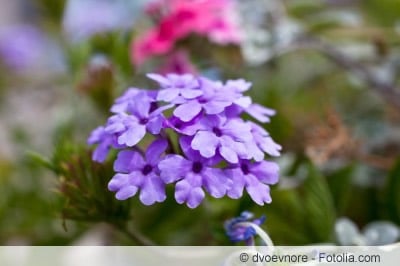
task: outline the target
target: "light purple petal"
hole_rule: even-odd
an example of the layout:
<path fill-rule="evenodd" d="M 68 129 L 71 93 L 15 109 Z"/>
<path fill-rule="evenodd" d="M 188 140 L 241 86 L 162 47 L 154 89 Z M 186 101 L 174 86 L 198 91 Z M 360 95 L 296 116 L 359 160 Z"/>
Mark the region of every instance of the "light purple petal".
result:
<path fill-rule="evenodd" d="M 259 121 L 263 123 L 269 122 L 271 116 L 275 115 L 275 110 L 264 107 L 258 104 L 253 104 L 245 110 L 247 113 Z"/>
<path fill-rule="evenodd" d="M 155 175 L 148 175 L 144 180 L 143 184 L 142 184 L 139 198 L 141 202 L 145 205 L 151 205 L 155 203 L 156 202 L 163 202 L 166 198 L 165 189 L 165 185 L 159 177 Z"/>
<path fill-rule="evenodd" d="M 105 161 L 109 152 L 110 148 L 108 145 L 105 145 L 102 143 L 94 150 L 92 156 L 92 160 L 96 162 L 101 163 Z"/>
<path fill-rule="evenodd" d="M 105 132 L 109 134 L 119 133 L 120 132 L 124 131 L 126 127 L 125 126 L 121 117 L 119 115 L 118 117 L 114 116 L 109 119 L 109 120 L 106 127 L 105 128 Z M 134 122 L 135 120 L 131 121 Z"/>
<path fill-rule="evenodd" d="M 227 121 L 227 123 L 223 126 L 222 131 L 225 135 L 233 136 L 235 140 L 245 141 L 249 141 L 254 137 L 251 133 L 251 126 L 248 124 L 239 119 L 232 119 Z"/>
<path fill-rule="evenodd" d="M 225 101 L 212 100 L 202 105 L 206 113 L 209 114 L 218 114 L 222 113 L 225 109 L 227 107 L 231 105 L 232 103 L 233 102 Z"/>
<path fill-rule="evenodd" d="M 165 183 L 172 183 L 184 177 L 191 169 L 192 163 L 181 156 L 179 155 L 171 155 L 162 160 L 158 165 L 158 168 L 161 170 L 160 177 Z"/>
<path fill-rule="evenodd" d="M 180 119 L 185 122 L 187 122 L 191 120 L 197 116 L 201 111 L 202 109 L 200 104 L 196 101 L 190 101 L 179 106 L 174 110 L 173 114 Z"/>
<path fill-rule="evenodd" d="M 124 150 L 119 152 L 117 158 L 114 163 L 114 171 L 122 173 L 128 173 L 141 168 L 145 165 L 145 161 L 140 153 L 135 151 Z"/>
<path fill-rule="evenodd" d="M 243 79 L 238 79 L 236 80 L 228 80 L 225 85 L 226 89 L 229 89 L 238 92 L 244 92 L 248 90 L 249 90 L 252 85 L 252 83 L 247 81 Z"/>
<path fill-rule="evenodd" d="M 136 127 L 131 127 L 118 137 L 118 144 L 123 145 L 125 144 L 126 145 L 129 147 L 133 147 L 134 146 L 145 136 L 146 132 L 146 127 L 143 125 L 138 124 Z"/>
<path fill-rule="evenodd" d="M 234 141 L 231 137 L 227 136 L 222 136 L 220 139 L 220 146 L 221 148 L 219 150 L 221 154 L 225 159 L 234 161 L 228 161 L 232 163 L 236 163 L 238 162 L 236 158 L 249 159 L 251 158 L 251 156 L 246 148 L 245 144 L 241 142 Z"/>
<path fill-rule="evenodd" d="M 263 160 L 265 156 L 263 151 L 258 147 L 256 143 L 252 140 L 253 141 L 246 142 L 245 145 L 249 155 L 256 161 L 258 162 Z"/>
<path fill-rule="evenodd" d="M 170 88 L 168 89 L 164 89 L 159 91 L 157 96 L 157 100 L 160 101 L 171 102 L 178 97 L 180 93 L 180 89 L 174 89 Z"/>
<path fill-rule="evenodd" d="M 242 197 L 245 184 L 242 171 L 238 168 L 234 169 L 230 169 L 226 170 L 226 175 L 232 180 L 231 185 L 227 192 L 228 197 L 232 198 L 233 199 L 238 199 Z"/>
<path fill-rule="evenodd" d="M 115 196 L 117 200 L 125 200 L 129 198 L 134 196 L 137 193 L 138 189 L 136 186 L 127 186 L 118 191 Z"/>
<path fill-rule="evenodd" d="M 200 205 L 205 196 L 205 194 L 201 187 L 193 187 L 188 181 L 184 180 L 177 182 L 175 189 L 175 198 L 178 203 L 181 204 L 185 202 L 189 208 L 195 208 Z"/>
<path fill-rule="evenodd" d="M 159 134 L 162 128 L 164 120 L 165 120 L 163 116 L 159 115 L 159 116 L 154 117 L 148 122 L 146 127 L 149 132 L 155 135 Z"/>
<path fill-rule="evenodd" d="M 228 146 L 221 146 L 219 149 L 219 153 L 220 153 L 222 157 L 230 163 L 234 163 L 232 164 L 238 163 L 238 156 L 235 151 Z"/>
<path fill-rule="evenodd" d="M 269 184 L 275 184 L 278 182 L 279 178 L 279 167 L 277 163 L 268 161 L 261 161 L 263 162 L 253 164 L 250 169 L 250 172 L 254 175 L 261 181 L 264 183 Z"/>
<path fill-rule="evenodd" d="M 153 73 L 148 73 L 150 74 L 145 75 L 149 78 L 155 81 L 161 85 L 161 86 L 165 87 L 169 85 L 170 83 L 170 81 L 168 79 L 161 75 Z"/>
<path fill-rule="evenodd" d="M 272 138 L 268 136 L 263 138 L 260 140 L 259 145 L 262 150 L 272 156 L 280 156 L 280 151 L 282 148 L 282 146 L 274 142 Z"/>
<path fill-rule="evenodd" d="M 191 144 L 191 145 L 194 150 L 198 150 L 203 157 L 209 158 L 213 157 L 216 153 L 216 149 L 218 144 L 219 144 L 219 140 L 217 136 L 213 133 L 206 131 L 201 131 L 197 133 L 196 134 Z"/>
<path fill-rule="evenodd" d="M 87 141 L 88 144 L 92 145 L 97 143 L 103 139 L 106 134 L 105 129 L 103 126 L 100 126 L 98 127 L 92 131 Z"/>
<path fill-rule="evenodd" d="M 161 106 L 160 107 L 153 111 L 150 115 L 150 117 L 158 116 L 164 112 L 164 111 L 172 108 L 176 105 L 172 104 L 169 104 Z"/>
<path fill-rule="evenodd" d="M 129 174 L 116 174 L 110 181 L 108 184 L 108 189 L 111 191 L 117 191 L 124 187 L 129 185 Z"/>
<path fill-rule="evenodd" d="M 208 168 L 204 171 L 203 176 L 203 184 L 207 191 L 210 195 L 216 198 L 220 198 L 224 196 L 225 195 L 227 190 L 230 187 L 231 183 L 231 179 L 230 181 L 221 169 L 219 169 Z"/>
<path fill-rule="evenodd" d="M 152 99 L 148 96 L 146 92 L 140 92 L 140 93 L 136 95 L 132 101 L 128 106 L 128 111 L 130 112 L 138 118 L 140 119 L 147 118 L 149 117 L 149 113 L 151 105 L 151 101 Z"/>
<path fill-rule="evenodd" d="M 193 99 L 198 97 L 202 95 L 203 95 L 203 91 L 194 89 L 182 89 L 181 92 L 182 96 L 187 99 Z"/>
<path fill-rule="evenodd" d="M 146 158 L 147 162 L 151 165 L 155 165 L 159 160 L 162 153 L 164 153 L 166 149 L 168 146 L 168 141 L 164 139 L 157 139 L 151 143 L 147 149 L 146 154 Z"/>
<path fill-rule="evenodd" d="M 242 96 L 244 97 L 241 97 L 235 100 L 234 103 L 242 108 L 246 108 L 245 109 L 249 107 L 252 103 L 251 97 L 247 96 Z"/>
<path fill-rule="evenodd" d="M 261 183 L 256 186 L 247 186 L 246 189 L 248 193 L 255 203 L 256 203 L 262 206 L 265 204 L 263 203 L 271 203 L 272 201 L 270 194 L 270 190 L 269 186 Z"/>
<path fill-rule="evenodd" d="M 111 112 L 116 113 L 122 113 L 127 111 L 127 108 L 137 94 L 142 91 L 141 89 L 133 88 L 129 88 L 123 95 L 116 99 L 115 104 L 110 108 Z"/>
<path fill-rule="evenodd" d="M 208 115 L 210 116 L 205 116 L 204 118 L 200 120 L 200 124 L 201 124 L 203 129 L 206 130 L 212 131 L 214 127 L 220 128 L 219 127 L 226 122 L 226 118 L 224 116 L 212 115 Z"/>

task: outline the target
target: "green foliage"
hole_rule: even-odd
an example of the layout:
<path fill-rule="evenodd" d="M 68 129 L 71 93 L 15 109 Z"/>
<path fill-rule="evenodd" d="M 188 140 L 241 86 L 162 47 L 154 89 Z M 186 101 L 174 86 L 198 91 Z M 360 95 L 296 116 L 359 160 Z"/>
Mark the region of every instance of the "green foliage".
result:
<path fill-rule="evenodd" d="M 335 214 L 334 203 L 326 180 L 311 162 L 307 161 L 299 164 L 295 172 L 304 171 L 305 179 L 301 186 L 291 189 L 277 189 L 272 191 L 273 203 L 264 210 L 267 215 L 267 229 L 276 243 L 283 245 L 294 244 L 298 245 L 302 244 L 328 242 L 332 240 L 333 226 L 336 218 Z"/>
<path fill-rule="evenodd" d="M 400 159 L 398 159 L 392 170 L 390 172 L 388 176 L 385 191 L 385 201 L 389 217 L 395 222 L 395 223 L 400 224 Z"/>
<path fill-rule="evenodd" d="M 352 187 L 352 177 L 354 173 L 354 165 L 352 164 L 342 168 L 330 174 L 327 178 L 328 183 L 331 194 L 332 194 L 338 216 L 342 216 L 348 204 Z"/>
<path fill-rule="evenodd" d="M 112 162 L 110 161 L 104 164 L 99 164 L 92 161 L 90 151 L 82 147 L 78 147 L 67 143 L 61 143 L 57 148 L 51 162 L 51 168 L 58 177 L 58 191 L 64 202 L 62 213 L 63 218 L 73 220 L 97 222 L 108 222 L 112 224 L 124 224 L 129 218 L 129 201 L 119 201 L 115 199 L 114 194 L 107 189 L 107 185 L 110 179 L 113 175 Z"/>

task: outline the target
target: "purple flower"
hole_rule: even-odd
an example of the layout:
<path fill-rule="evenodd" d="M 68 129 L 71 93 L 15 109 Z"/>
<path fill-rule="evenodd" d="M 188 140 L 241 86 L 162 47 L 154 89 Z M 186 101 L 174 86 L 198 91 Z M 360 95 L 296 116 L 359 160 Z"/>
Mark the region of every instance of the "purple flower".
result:
<path fill-rule="evenodd" d="M 108 184 L 109 190 L 117 192 L 115 197 L 119 200 L 124 200 L 134 196 L 140 189 L 140 201 L 146 205 L 151 205 L 157 202 L 163 202 L 166 198 L 164 182 L 160 179 L 158 166 L 161 154 L 164 153 L 168 145 L 166 140 L 162 139 L 157 139 L 148 147 L 144 159 L 139 152 L 130 150 L 124 150 L 119 153 L 114 165 L 114 169 L 117 173 Z"/>
<path fill-rule="evenodd" d="M 172 106 L 164 106 L 152 111 L 152 99 L 144 92 L 139 92 L 134 97 L 133 103 L 129 103 L 127 107 L 128 113 L 119 113 L 109 118 L 105 131 L 110 134 L 118 134 L 117 140 L 119 145 L 125 145 L 129 147 L 135 146 L 145 135 L 147 131 L 155 135 L 160 133 L 160 132 L 165 119 L 161 112 L 171 107 Z"/>
<path fill-rule="evenodd" d="M 247 160 L 241 160 L 238 164 L 227 170 L 226 173 L 232 181 L 232 185 L 228 191 L 227 194 L 230 198 L 237 199 L 242 197 L 244 188 L 253 200 L 255 202 L 260 205 L 264 205 L 264 203 L 270 203 L 272 200 L 270 196 L 270 185 L 277 183 L 279 178 L 278 171 L 279 173 L 279 168 L 277 164 L 273 162 L 265 161 L 253 163 Z"/>
<path fill-rule="evenodd" d="M 247 113 L 260 122 L 265 123 L 270 122 L 270 117 L 274 115 L 275 115 L 276 111 L 269 108 L 267 108 L 258 104 L 251 104 L 249 107 L 244 110 Z"/>
<path fill-rule="evenodd" d="M 201 124 L 199 123 L 199 119 L 194 119 L 188 122 L 185 122 L 174 116 L 172 116 L 166 120 L 165 121 L 165 127 L 170 128 L 177 132 L 177 133 L 185 135 L 192 136 L 200 129 L 202 128 Z"/>
<path fill-rule="evenodd" d="M 92 155 L 92 160 L 98 162 L 104 162 L 109 152 L 112 147 L 117 148 L 118 146 L 115 136 L 108 134 L 103 126 L 101 126 L 92 131 L 92 132 L 88 139 L 87 143 L 91 145 L 96 144 L 98 144 Z"/>
<path fill-rule="evenodd" d="M 180 75 L 174 74 L 167 74 L 166 77 L 158 74 L 148 74 L 147 76 L 153 80 L 158 82 L 163 89 L 158 92 L 157 100 L 172 103 L 181 103 L 191 99 L 197 98 L 203 94 L 203 92 L 199 87 L 199 81 L 193 75 L 189 74 Z"/>
<path fill-rule="evenodd" d="M 220 198 L 224 196 L 230 185 L 230 181 L 221 169 L 212 167 L 221 159 L 217 157 L 209 159 L 204 158 L 197 152 L 190 148 L 190 137 L 182 137 L 180 140 L 180 144 L 185 156 L 177 155 L 171 155 L 160 162 L 159 167 L 161 173 L 160 175 L 165 183 L 170 183 L 177 182 L 175 188 L 175 198 L 178 203 L 181 204 L 186 202 L 187 206 L 191 208 L 196 208 L 205 197 L 204 189 L 212 196 L 216 198 Z"/>
<path fill-rule="evenodd" d="M 235 92 L 225 90 L 221 82 L 217 82 L 204 78 L 199 78 L 200 86 L 203 91 L 202 95 L 196 98 L 183 103 L 177 107 L 174 111 L 174 115 L 182 120 L 186 122 L 191 120 L 201 113 L 202 109 L 208 115 L 219 114 L 223 112 L 225 108 L 233 104 L 235 100 Z"/>
<path fill-rule="evenodd" d="M 226 82 L 225 89 L 228 91 L 234 91 L 235 95 L 234 105 L 229 106 L 226 113 L 230 117 L 236 117 L 240 115 L 243 111 L 247 113 L 254 118 L 260 122 L 265 123 L 270 121 L 271 116 L 275 115 L 275 111 L 271 109 L 261 106 L 262 105 L 252 103 L 251 98 L 247 96 L 243 96 L 243 92 L 249 90 L 252 84 L 242 79 L 236 80 L 229 80 Z"/>
<path fill-rule="evenodd" d="M 129 88 L 123 95 L 116 99 L 114 105 L 110 108 L 111 112 L 116 113 L 124 113 L 129 112 L 128 106 L 132 105 L 136 105 L 136 102 L 140 100 L 141 101 L 145 100 L 146 101 L 150 103 L 150 111 L 157 109 L 156 97 L 157 95 L 156 91 L 151 91 L 135 88 Z"/>
<path fill-rule="evenodd" d="M 251 220 L 254 216 L 253 214 L 247 211 L 243 211 L 239 216 L 226 221 L 224 224 L 224 227 L 227 235 L 232 242 L 237 243 L 235 242 L 246 241 L 247 245 L 252 245 L 254 241 L 254 236 L 257 234 L 253 227 L 241 224 L 245 222 L 250 222 L 258 226 L 259 226 L 265 222 L 266 217 L 264 216 L 257 219 Z"/>
<path fill-rule="evenodd" d="M 249 152 L 256 161 L 261 161 L 264 157 L 264 152 L 271 156 L 275 157 L 280 156 L 280 152 L 282 148 L 279 144 L 275 143 L 268 133 L 260 126 L 252 122 L 248 122 L 251 127 L 251 132 L 253 136 L 253 141 L 247 143 L 247 148 Z"/>
<path fill-rule="evenodd" d="M 150 91 L 137 88 L 131 88 L 116 100 L 110 111 L 114 112 L 105 125 L 94 130 L 87 143 L 98 145 L 93 154 L 93 160 L 103 162 L 111 148 L 118 150 L 118 157 L 114 164 L 115 175 L 110 182 L 109 189 L 116 192 L 116 198 L 123 200 L 133 196 L 140 190 L 140 199 L 146 205 L 165 200 L 165 185 L 170 184 L 175 185 L 175 199 L 180 204 L 184 203 L 191 208 L 197 207 L 205 197 L 207 193 L 216 198 L 220 198 L 226 195 L 235 199 L 242 197 L 244 189 L 258 205 L 271 202 L 269 185 L 275 184 L 278 180 L 278 164 L 264 160 L 265 153 L 271 156 L 280 156 L 281 146 L 275 143 L 265 129 L 253 122 L 244 120 L 239 116 L 245 111 L 257 120 L 266 122 L 275 111 L 252 103 L 251 98 L 242 94 L 251 88 L 251 83 L 241 79 L 227 81 L 225 84 L 189 74 L 182 75 L 172 74 L 167 75 L 149 74 L 150 78 L 158 82 L 161 87 L 161 91 Z M 145 151 L 145 159 L 141 151 L 142 145 L 136 145 L 147 135 L 158 138 Z M 179 140 L 179 149 L 175 149 L 172 139 L 166 140 L 172 136 Z M 168 149 L 168 155 L 160 159 L 161 154 Z M 173 112 L 163 112 L 171 107 Z"/>
<path fill-rule="evenodd" d="M 203 127 L 194 136 L 191 146 L 193 149 L 199 151 L 202 156 L 206 158 L 210 158 L 214 156 L 218 153 L 226 160 L 230 163 L 237 163 L 240 158 L 248 158 L 246 148 L 244 142 L 252 140 L 251 130 L 250 126 L 239 119 L 228 119 L 222 116 L 207 116 L 201 122 Z"/>

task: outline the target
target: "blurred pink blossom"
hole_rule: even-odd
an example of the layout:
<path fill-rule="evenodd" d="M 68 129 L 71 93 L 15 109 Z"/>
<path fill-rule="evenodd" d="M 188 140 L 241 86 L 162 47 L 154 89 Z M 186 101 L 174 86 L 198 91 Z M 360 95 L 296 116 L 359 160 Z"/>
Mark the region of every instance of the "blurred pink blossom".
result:
<path fill-rule="evenodd" d="M 165 54 L 171 51 L 177 41 L 184 38 L 193 33 L 207 37 L 211 41 L 222 45 L 229 44 L 238 44 L 241 39 L 241 33 L 237 21 L 236 12 L 233 0 L 156 0 L 148 5 L 146 10 L 149 15 L 157 17 L 158 24 L 143 35 L 138 37 L 132 44 L 132 60 L 136 65 L 140 65 L 150 57 Z"/>

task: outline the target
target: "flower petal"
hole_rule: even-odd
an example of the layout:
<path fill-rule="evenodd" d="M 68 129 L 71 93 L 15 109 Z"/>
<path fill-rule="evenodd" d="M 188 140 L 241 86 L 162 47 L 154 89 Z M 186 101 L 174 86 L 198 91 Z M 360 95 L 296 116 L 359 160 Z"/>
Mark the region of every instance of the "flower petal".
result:
<path fill-rule="evenodd" d="M 255 203 L 256 203 L 262 206 L 266 203 L 271 203 L 272 201 L 270 194 L 270 190 L 269 186 L 258 181 L 257 178 L 252 175 L 247 175 L 246 177 L 246 181 L 247 185 L 246 186 L 246 190 Z"/>
<path fill-rule="evenodd" d="M 228 197 L 232 198 L 233 199 L 238 199 L 242 197 L 245 184 L 242 171 L 240 169 L 236 168 L 237 169 L 229 169 L 226 171 L 226 175 L 232 180 L 231 185 L 227 192 Z"/>
<path fill-rule="evenodd" d="M 207 168 L 204 172 L 203 175 L 203 184 L 207 191 L 210 195 L 216 198 L 220 198 L 224 196 L 225 195 L 227 190 L 230 186 L 232 181 L 228 179 L 224 172 L 220 169 Z"/>
<path fill-rule="evenodd" d="M 229 101 L 224 101 L 212 100 L 208 102 L 204 104 L 203 103 L 203 108 L 204 108 L 206 113 L 209 114 L 219 114 L 223 112 L 225 108 L 231 105 L 233 103 Z"/>
<path fill-rule="evenodd" d="M 203 95 L 203 91 L 194 89 L 182 89 L 181 92 L 182 96 L 187 99 L 193 99 L 198 97 L 202 95 Z"/>
<path fill-rule="evenodd" d="M 268 161 L 261 161 L 263 162 L 256 163 L 251 166 L 250 171 L 253 174 L 261 181 L 266 184 L 275 184 L 278 182 L 279 178 L 279 167 L 277 163 Z"/>
<path fill-rule="evenodd" d="M 141 154 L 135 151 L 125 150 L 119 152 L 117 158 L 114 163 L 113 167 L 115 172 L 126 173 L 133 172 L 131 171 L 135 170 L 139 169 L 145 165 L 145 162 Z"/>
<path fill-rule="evenodd" d="M 140 195 L 139 198 L 141 202 L 145 205 L 151 205 L 155 203 L 156 202 L 163 202 L 166 198 L 165 189 L 165 185 L 160 178 L 156 175 L 150 175 L 145 177 L 145 179 L 141 187 Z"/>
<path fill-rule="evenodd" d="M 161 171 L 160 176 L 163 181 L 168 184 L 168 183 L 172 183 L 183 178 L 186 174 L 190 171 L 192 163 L 181 156 L 179 155 L 171 155 L 159 162 L 158 167 Z"/>
<path fill-rule="evenodd" d="M 157 100 L 160 101 L 171 102 L 178 97 L 180 93 L 180 89 L 176 89 L 168 88 L 169 89 L 164 89 L 159 91 L 157 96 Z"/>
<path fill-rule="evenodd" d="M 230 163 L 234 163 L 232 164 L 238 163 L 238 156 L 235 151 L 228 146 L 221 146 L 219 149 L 219 153 L 220 153 L 222 157 Z"/>
<path fill-rule="evenodd" d="M 138 124 L 137 126 L 132 126 L 129 128 L 123 133 L 118 137 L 118 144 L 122 145 L 126 144 L 129 148 L 134 146 L 145 136 L 146 132 L 146 127 L 143 125 Z"/>
<path fill-rule="evenodd" d="M 127 186 L 118 191 L 115 196 L 117 200 L 125 200 L 129 198 L 134 196 L 137 193 L 138 189 L 136 186 Z"/>
<path fill-rule="evenodd" d="M 204 191 L 199 187 L 192 187 L 192 185 L 186 180 L 181 180 L 183 181 L 179 181 L 176 185 L 175 192 L 175 198 L 178 203 L 181 204 L 185 202 L 189 208 L 196 208 L 201 202 L 204 199 L 205 195 Z"/>
<path fill-rule="evenodd" d="M 217 146 L 219 144 L 219 140 L 217 136 L 213 133 L 206 131 L 199 131 L 195 136 L 192 141 L 191 146 L 194 150 L 198 150 L 203 157 L 209 158 L 213 157 L 215 155 Z"/>
<path fill-rule="evenodd" d="M 147 162 L 151 165 L 155 165 L 159 160 L 162 153 L 164 153 L 168 146 L 168 141 L 165 139 L 157 139 L 151 143 L 147 149 L 146 154 L 146 158 Z"/>
<path fill-rule="evenodd" d="M 200 104 L 196 101 L 190 101 L 179 106 L 174 110 L 173 114 L 180 119 L 185 122 L 187 122 L 191 120 L 197 116 L 201 111 L 202 108 Z"/>

